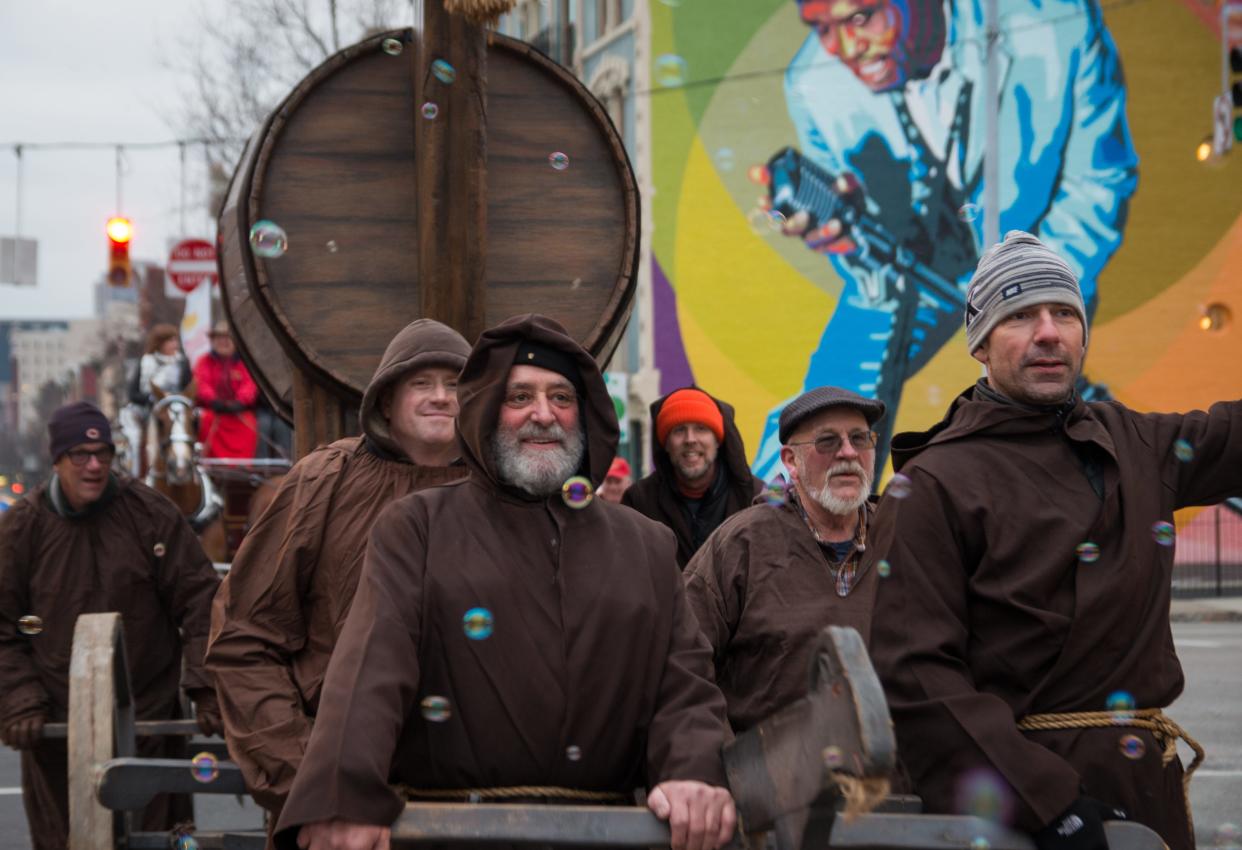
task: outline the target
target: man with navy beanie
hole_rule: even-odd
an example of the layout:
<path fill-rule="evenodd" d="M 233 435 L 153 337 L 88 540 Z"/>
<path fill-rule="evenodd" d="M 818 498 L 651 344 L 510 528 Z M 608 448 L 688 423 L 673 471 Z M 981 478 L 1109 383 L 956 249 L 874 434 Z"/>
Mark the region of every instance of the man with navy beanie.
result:
<path fill-rule="evenodd" d="M 969 350 L 987 374 L 955 399 L 944 420 L 925 432 L 899 434 L 893 441 L 893 463 L 900 487 L 890 486 L 878 507 L 868 556 L 888 564 L 875 596 L 870 652 L 886 691 L 905 767 L 928 812 L 962 812 L 984 788 L 990 813 L 1031 834 L 1039 850 L 1105 850 L 1104 820 L 1128 817 L 1155 830 L 1171 850 L 1190 850 L 1194 844 L 1185 785 L 1202 755 L 1184 771 L 1176 747 L 1185 732 L 1163 712 L 1183 690 L 1183 676 L 1171 635 L 1169 615 L 1175 510 L 1242 495 L 1242 403 L 1232 401 L 1183 414 L 1138 413 L 1117 402 L 1085 402 L 1074 392 L 1089 342 L 1081 290 L 1069 266 L 1032 234 L 1015 231 L 985 253 L 971 281 L 965 314 Z"/>
<path fill-rule="evenodd" d="M 0 517 L 0 740 L 21 752 L 22 795 L 35 850 L 66 848 L 69 824 L 67 742 L 43 737 L 44 723 L 67 721 L 70 661 L 75 624 L 80 614 L 113 611 L 121 613 L 137 718 L 141 721 L 180 717 L 180 689 L 193 700 L 200 729 L 209 735 L 220 730 L 216 698 L 203 665 L 212 599 L 219 581 L 191 528 L 171 501 L 147 486 L 111 469 L 115 451 L 108 419 L 92 404 L 77 401 L 55 410 L 47 426 L 54 474 Z M 193 817 L 189 796 L 158 795 L 136 822 L 145 830 L 165 831 Z M 158 758 L 184 757 L 184 741 L 174 738 L 140 738 L 137 755 Z"/>

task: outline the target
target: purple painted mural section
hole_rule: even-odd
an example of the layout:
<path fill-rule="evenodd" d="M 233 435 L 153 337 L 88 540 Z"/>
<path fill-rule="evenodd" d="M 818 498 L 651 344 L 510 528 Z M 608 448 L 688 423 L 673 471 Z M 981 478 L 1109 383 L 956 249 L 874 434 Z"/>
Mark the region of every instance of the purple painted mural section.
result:
<path fill-rule="evenodd" d="M 653 255 L 652 259 L 654 351 L 655 367 L 660 370 L 660 391 L 662 395 L 678 388 L 693 384 L 693 374 L 687 357 L 678 322 L 675 293 L 660 264 Z"/>

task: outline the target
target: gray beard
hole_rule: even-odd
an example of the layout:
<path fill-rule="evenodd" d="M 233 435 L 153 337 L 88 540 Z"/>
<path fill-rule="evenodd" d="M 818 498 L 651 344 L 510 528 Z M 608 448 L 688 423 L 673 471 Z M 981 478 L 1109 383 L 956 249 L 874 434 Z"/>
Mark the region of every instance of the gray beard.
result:
<path fill-rule="evenodd" d="M 831 514 L 844 515 L 855 512 L 865 504 L 869 497 L 871 486 L 871 477 L 859 463 L 846 461 L 835 465 L 826 472 L 822 487 L 809 489 L 809 493 L 815 501 Z M 828 482 L 833 474 L 847 471 L 859 473 L 864 481 L 857 498 L 849 499 L 840 498 L 833 494 Z"/>
<path fill-rule="evenodd" d="M 497 430 L 493 436 L 492 447 L 499 481 L 538 497 L 547 497 L 559 491 L 566 480 L 577 472 L 585 453 L 585 434 L 580 426 L 568 433 L 558 425 L 541 427 L 530 422 L 515 431 Z M 562 446 L 556 449 L 543 451 L 539 454 L 522 450 L 520 440 L 529 436 L 562 439 Z"/>

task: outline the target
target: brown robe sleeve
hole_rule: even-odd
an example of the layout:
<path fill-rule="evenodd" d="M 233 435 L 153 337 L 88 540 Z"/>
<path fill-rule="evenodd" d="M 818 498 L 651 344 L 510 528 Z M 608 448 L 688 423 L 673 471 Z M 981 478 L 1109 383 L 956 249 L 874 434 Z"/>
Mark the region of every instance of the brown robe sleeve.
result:
<path fill-rule="evenodd" d="M 745 573 L 745 564 L 731 554 L 721 534 L 713 534 L 689 562 L 683 575 L 685 581 L 687 600 L 703 634 L 710 646 L 717 666 L 723 658 L 740 616 L 739 595 L 732 590 L 740 573 Z"/>
<path fill-rule="evenodd" d="M 296 827 L 313 822 L 334 819 L 384 826 L 390 825 L 404 809 L 404 802 L 387 782 L 405 719 L 418 699 L 422 588 L 426 537 L 409 499 L 394 503 L 382 513 L 374 525 L 355 599 L 329 664 L 319 710 L 306 753 L 277 826 L 279 846 L 291 846 Z"/>
<path fill-rule="evenodd" d="M 1156 449 L 1163 458 L 1170 482 L 1176 494 L 1175 508 L 1216 504 L 1226 499 L 1242 495 L 1242 401 L 1216 403 L 1206 411 L 1193 411 L 1186 414 L 1150 414 L 1145 417 L 1156 426 Z"/>
<path fill-rule="evenodd" d="M 306 646 L 308 631 L 301 604 L 319 555 L 334 483 L 339 473 L 341 455 L 333 453 L 331 463 L 318 462 L 314 454 L 294 467 L 282 482 L 274 499 L 247 535 L 214 602 L 207 665 L 216 683 L 230 754 L 241 770 L 248 790 L 260 805 L 277 812 L 287 797 L 313 728 L 291 669 L 291 657 Z"/>
<path fill-rule="evenodd" d="M 159 594 L 182 636 L 184 663 L 181 678 L 181 687 L 186 693 L 214 687 L 204 665 L 210 622 L 212 600 L 220 584 L 220 580 L 191 527 L 174 505 L 161 495 L 144 487 L 144 496 L 156 502 L 150 509 L 151 519 L 163 527 L 157 538 L 164 548 L 163 554 L 155 553 L 156 575 Z"/>
<path fill-rule="evenodd" d="M 967 572 L 970 567 L 964 530 L 956 520 L 951 496 L 934 477 L 917 467 L 905 468 L 912 480 L 911 496 L 901 501 L 886 498 L 875 515 L 872 546 L 896 565 L 912 565 L 907 569 L 895 569 L 878 587 L 872 623 L 871 657 L 885 690 L 897 734 L 899 751 L 929 812 L 955 812 L 955 782 L 970 771 L 991 766 L 1014 791 L 1016 826 L 1032 832 L 1051 822 L 1079 796 L 1080 776 L 1064 759 L 1019 732 L 1012 710 L 1001 698 L 977 691 L 969 670 L 970 628 L 967 610 Z"/>
<path fill-rule="evenodd" d="M 720 750 L 729 736 L 724 697 L 715 684 L 711 650 L 688 603 L 684 582 L 676 568 L 671 534 L 661 533 L 668 546 L 666 558 L 671 580 L 672 625 L 667 656 L 657 693 L 654 714 L 648 732 L 648 781 L 651 788 L 665 780 L 696 780 L 720 787 L 728 787 Z"/>
<path fill-rule="evenodd" d="M 15 503 L 0 520 L 0 725 L 4 726 L 21 717 L 46 711 L 50 705 L 50 698 L 40 681 L 30 650 L 29 639 L 19 631 L 18 620 L 30 612 L 28 575 L 31 568 L 32 539 L 37 527 L 36 508 L 28 498 Z"/>

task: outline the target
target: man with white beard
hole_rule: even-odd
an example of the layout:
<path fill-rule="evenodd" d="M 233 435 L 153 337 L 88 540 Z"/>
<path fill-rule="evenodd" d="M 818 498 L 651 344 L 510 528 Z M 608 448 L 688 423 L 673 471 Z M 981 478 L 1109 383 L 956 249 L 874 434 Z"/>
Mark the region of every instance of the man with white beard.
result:
<path fill-rule="evenodd" d="M 864 559 L 867 531 L 874 509 L 871 488 L 874 473 L 876 434 L 872 429 L 885 413 L 884 403 L 835 387 L 819 387 L 801 395 L 784 408 L 780 416 L 781 459 L 790 473 L 789 485 L 767 491 L 755 505 L 727 519 L 696 553 L 684 571 L 689 602 L 714 653 L 717 683 L 725 694 L 731 726 L 738 734 L 805 693 L 815 636 L 825 625 L 852 626 L 868 641 L 871 609 L 878 580 L 888 571 L 885 563 Z"/>
<path fill-rule="evenodd" d="M 711 680 L 711 656 L 687 605 L 671 531 L 634 511 L 593 497 L 615 455 L 619 432 L 613 403 L 594 359 L 551 319 L 531 314 L 509 320 L 479 336 L 458 382 L 458 438 L 469 478 L 412 494 L 391 504 L 373 526 L 358 590 L 327 671 L 314 728 L 277 828 L 277 848 L 388 850 L 389 828 L 408 799 L 514 802 L 632 802 L 635 788 L 645 789 L 650 810 L 669 822 L 672 850 L 714 850 L 730 839 L 737 821 L 720 754 L 727 735 L 724 698 Z"/>

